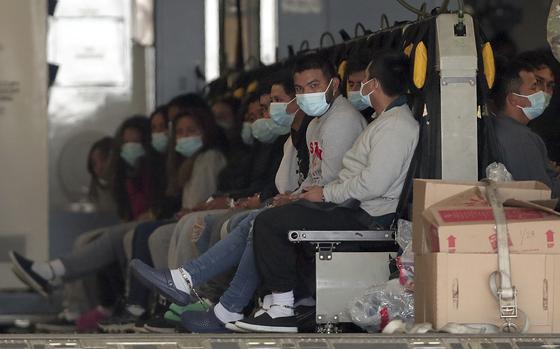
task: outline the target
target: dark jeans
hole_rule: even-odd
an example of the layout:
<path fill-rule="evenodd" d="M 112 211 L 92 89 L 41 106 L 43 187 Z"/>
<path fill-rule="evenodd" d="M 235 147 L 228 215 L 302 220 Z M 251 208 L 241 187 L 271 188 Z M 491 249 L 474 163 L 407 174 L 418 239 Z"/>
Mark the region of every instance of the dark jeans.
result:
<path fill-rule="evenodd" d="M 106 307 L 111 307 L 115 305 L 119 299 L 124 294 L 125 288 L 123 275 L 119 264 L 115 262 L 110 266 L 97 273 L 99 300 L 99 305 Z"/>
<path fill-rule="evenodd" d="M 310 266 L 301 264 L 311 264 L 315 261 L 311 258 L 301 258 L 301 252 L 307 247 L 303 244 L 295 244 L 288 241 L 288 230 L 366 230 L 368 225 L 364 224 L 364 217 L 368 217 L 364 210 L 339 207 L 330 203 L 318 203 L 313 207 L 305 202 L 295 202 L 284 206 L 270 209 L 258 214 L 254 224 L 253 239 L 256 263 L 264 288 L 269 291 L 276 292 L 287 292 L 296 289 L 300 278 L 299 271 Z M 388 227 L 394 218 L 394 214 L 390 214 L 379 217 L 371 217 L 370 225 L 374 220 L 380 227 Z"/>
<path fill-rule="evenodd" d="M 135 230 L 132 242 L 132 259 L 139 259 L 148 265 L 153 266 L 153 262 L 151 256 L 148 243 L 149 238 L 154 231 L 161 226 L 175 222 L 171 220 L 162 220 L 160 221 L 146 222 L 138 225 Z M 145 308 L 147 307 L 149 299 L 150 291 L 133 276 L 129 272 L 129 287 L 127 299 L 127 304 L 131 304 L 143 306 Z"/>

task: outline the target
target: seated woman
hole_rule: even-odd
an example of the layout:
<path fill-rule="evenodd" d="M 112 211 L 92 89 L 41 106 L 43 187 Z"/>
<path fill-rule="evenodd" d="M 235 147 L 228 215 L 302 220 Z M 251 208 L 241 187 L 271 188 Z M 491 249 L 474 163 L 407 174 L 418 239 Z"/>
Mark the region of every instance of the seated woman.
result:
<path fill-rule="evenodd" d="M 152 210 L 157 210 L 156 203 L 160 202 L 162 194 L 160 170 L 155 167 L 156 162 L 153 149 L 151 148 L 150 125 L 149 120 L 143 116 L 133 116 L 123 122 L 116 133 L 109 170 L 111 177 L 110 183 L 111 193 L 117 209 L 119 216 L 125 223 L 115 226 L 100 229 L 97 237 L 80 248 L 73 251 L 69 254 L 47 262 L 35 262 L 27 259 L 14 251 L 10 251 L 10 257 L 16 274 L 35 291 L 46 297 L 61 283 L 76 280 L 95 273 L 117 262 L 123 267 L 125 260 L 122 245 L 122 239 L 125 233 L 140 220 L 149 219 Z M 105 306 L 101 305 L 93 310 L 84 320 L 87 323 L 83 324 L 88 330 L 97 320 L 105 318 L 111 314 L 112 310 L 109 304 Z"/>

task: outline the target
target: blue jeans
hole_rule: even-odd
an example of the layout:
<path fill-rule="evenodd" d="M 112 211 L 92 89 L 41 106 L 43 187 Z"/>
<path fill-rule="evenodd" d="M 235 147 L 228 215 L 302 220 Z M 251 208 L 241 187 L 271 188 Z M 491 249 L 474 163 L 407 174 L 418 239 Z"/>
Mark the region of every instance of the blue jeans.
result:
<path fill-rule="evenodd" d="M 254 219 L 261 211 L 260 210 L 251 212 L 235 226 L 226 237 L 211 247 L 208 251 L 198 258 L 182 266 L 191 276 L 194 287 L 204 283 L 210 279 L 228 270 L 233 266 L 238 265 L 237 271 L 229 287 L 220 299 L 220 303 L 229 311 L 238 313 L 242 312 L 251 299 L 260 281 L 257 271 L 254 258 L 252 243 L 252 226 Z"/>

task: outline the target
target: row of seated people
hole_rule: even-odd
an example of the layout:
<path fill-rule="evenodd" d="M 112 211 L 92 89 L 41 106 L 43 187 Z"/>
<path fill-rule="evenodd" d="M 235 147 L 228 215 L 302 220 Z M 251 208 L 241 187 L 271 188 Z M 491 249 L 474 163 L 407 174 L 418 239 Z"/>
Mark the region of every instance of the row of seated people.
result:
<path fill-rule="evenodd" d="M 66 294 L 65 321 L 76 321 L 80 330 L 169 332 L 178 329 L 194 333 L 245 332 L 293 332 L 313 330 L 315 296 L 314 251 L 288 242 L 288 230 L 363 230 L 374 226 L 388 228 L 395 218 L 395 211 L 419 137 L 419 126 L 407 103 L 409 63 L 404 53 L 389 50 L 377 52 L 373 57 L 351 57 L 342 81 L 329 60 L 315 53 L 298 57 L 290 71 L 263 78 L 258 91 L 246 98 L 239 114 L 244 118 L 236 122 L 234 102 L 217 100 L 210 109 L 202 98 L 192 94 L 173 99 L 165 108 L 158 108 L 149 119 L 136 116 L 125 121 L 117 132 L 112 146 L 93 147 L 90 167 L 94 180 L 111 193 L 124 223 L 82 235 L 71 253 L 47 262 L 32 261 L 15 252 L 9 252 L 16 274 L 32 288 L 46 297 L 63 283 Z M 545 63 L 521 57 L 501 68 L 492 97 L 493 120 L 502 161 L 516 180 L 539 180 L 550 186 L 555 198 L 560 194 L 559 176 L 548 159 L 543 141 L 526 126 L 546 110 L 555 76 Z M 88 312 L 79 302 L 93 285 L 85 279 L 101 273 L 106 281 L 121 275 L 125 286 L 111 286 L 117 282 L 97 282 L 97 306 Z M 123 295 L 119 307 L 106 293 Z M 150 290 L 159 296 L 154 306 Z M 360 205 L 346 205 L 353 200 Z"/>

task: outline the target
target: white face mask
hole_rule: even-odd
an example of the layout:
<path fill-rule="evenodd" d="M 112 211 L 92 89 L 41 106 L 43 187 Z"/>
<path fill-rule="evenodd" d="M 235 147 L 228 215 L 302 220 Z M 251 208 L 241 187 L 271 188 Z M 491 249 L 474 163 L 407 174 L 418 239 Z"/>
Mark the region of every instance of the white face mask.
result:
<path fill-rule="evenodd" d="M 269 113 L 272 120 L 279 125 L 284 126 L 291 126 L 295 117 L 296 112 L 291 114 L 287 113 L 287 107 L 295 98 L 289 102 L 285 103 L 279 102 L 271 102 L 269 109 Z"/>
<path fill-rule="evenodd" d="M 253 143 L 254 137 L 253 139 L 251 127 L 252 123 L 245 121 L 243 124 L 241 132 L 241 137 L 243 141 L 244 144 L 248 145 L 252 145 Z"/>
<path fill-rule="evenodd" d="M 542 90 L 537 92 L 530 95 L 524 95 L 513 93 L 514 95 L 527 98 L 530 102 L 532 106 L 526 107 L 522 107 L 517 105 L 517 107 L 521 109 L 525 115 L 529 120 L 533 120 L 542 115 L 547 106 L 547 100 L 546 95 Z"/>
<path fill-rule="evenodd" d="M 361 82 L 361 85 L 359 93 L 361 98 L 362 98 L 363 103 L 367 104 L 369 107 L 373 108 L 372 102 L 370 97 L 373 92 L 373 89 L 369 94 L 365 95 L 363 93 L 364 86 L 373 80 L 374 79 L 371 79 L 365 82 Z"/>
<path fill-rule="evenodd" d="M 296 94 L 297 103 L 302 110 L 305 114 L 310 116 L 319 117 L 326 113 L 329 108 L 330 104 L 327 102 L 326 93 L 329 89 L 333 80 L 332 77 L 325 91 L 321 92 L 301 94 Z"/>
<path fill-rule="evenodd" d="M 183 156 L 185 157 L 189 157 L 193 155 L 203 147 L 203 142 L 201 136 L 190 136 L 188 137 L 182 137 L 177 140 L 175 150 Z"/>
<path fill-rule="evenodd" d="M 262 118 L 255 121 L 251 126 L 252 134 L 255 139 L 262 143 L 269 144 L 273 142 L 277 139 L 278 135 L 273 129 L 274 121 L 271 119 Z"/>
<path fill-rule="evenodd" d="M 155 150 L 160 153 L 165 153 L 167 149 L 168 141 L 168 137 L 167 133 L 163 132 L 159 132 L 161 133 L 152 133 L 152 145 Z"/>
<path fill-rule="evenodd" d="M 360 91 L 351 91 L 349 92 L 348 93 L 348 99 L 353 106 L 359 111 L 366 110 L 369 106 L 362 97 Z"/>
<path fill-rule="evenodd" d="M 145 155 L 145 151 L 143 145 L 138 142 L 127 142 L 122 145 L 120 155 L 130 166 L 134 167 L 137 163 L 138 159 Z"/>

